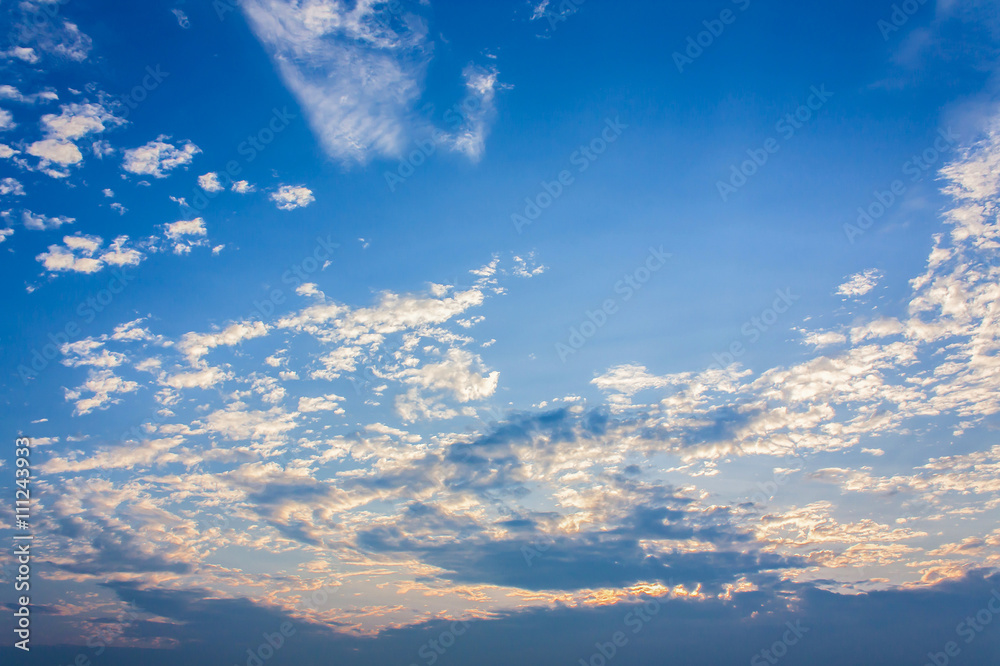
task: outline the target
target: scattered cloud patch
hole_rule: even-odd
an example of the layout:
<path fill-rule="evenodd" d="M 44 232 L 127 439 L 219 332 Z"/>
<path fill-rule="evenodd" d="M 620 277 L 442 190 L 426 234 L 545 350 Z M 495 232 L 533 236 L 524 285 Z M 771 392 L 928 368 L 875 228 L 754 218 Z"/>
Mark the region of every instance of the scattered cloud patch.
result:
<path fill-rule="evenodd" d="M 130 173 L 138 175 L 150 175 L 156 178 L 166 178 L 172 170 L 190 164 L 194 156 L 202 151 L 191 142 L 183 141 L 176 146 L 168 143 L 169 137 L 162 135 L 157 139 L 137 148 L 126 150 L 124 154 L 123 169 Z"/>
<path fill-rule="evenodd" d="M 837 288 L 836 293 L 846 298 L 855 298 L 866 294 L 873 290 L 883 276 L 881 272 L 876 269 L 869 269 L 862 272 L 850 276 L 848 280 Z"/>
<path fill-rule="evenodd" d="M 295 210 L 294 209 L 307 206 L 315 200 L 312 191 L 304 186 L 281 185 L 276 192 L 271 193 L 269 197 L 276 205 L 278 209 L 283 210 Z"/>

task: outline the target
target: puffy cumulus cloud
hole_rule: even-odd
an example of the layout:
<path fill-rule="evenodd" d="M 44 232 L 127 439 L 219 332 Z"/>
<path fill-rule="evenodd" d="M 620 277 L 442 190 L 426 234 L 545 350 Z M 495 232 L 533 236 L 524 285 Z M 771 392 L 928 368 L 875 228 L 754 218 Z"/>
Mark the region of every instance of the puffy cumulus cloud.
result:
<path fill-rule="evenodd" d="M 57 229 L 65 224 L 70 224 L 74 222 L 75 218 L 64 216 L 60 216 L 50 217 L 43 214 L 37 214 L 33 213 L 29 210 L 22 211 L 22 221 L 26 229 L 36 230 Z"/>
<path fill-rule="evenodd" d="M 40 92 L 26 95 L 14 86 L 5 84 L 0 86 L 0 99 L 6 99 L 25 104 L 41 103 L 59 100 L 56 92 L 52 90 L 44 90 Z"/>
<path fill-rule="evenodd" d="M 124 379 L 116 375 L 109 369 L 101 369 L 99 370 L 90 370 L 86 381 L 80 386 L 73 390 L 66 389 L 65 396 L 67 401 L 75 401 L 74 415 L 85 415 L 96 409 L 105 409 L 110 405 L 116 403 L 121 399 L 115 396 L 136 391 L 139 387 L 137 382 Z M 84 393 L 90 393 L 89 397 L 82 397 Z"/>
<path fill-rule="evenodd" d="M 341 402 L 346 398 L 333 394 L 326 395 L 317 397 L 304 397 L 299 399 L 298 407 L 298 411 L 304 413 L 327 411 L 332 411 L 337 414 L 344 414 L 345 410 L 339 406 Z"/>
<path fill-rule="evenodd" d="M 61 364 L 71 367 L 89 366 L 108 369 L 120 366 L 126 361 L 125 355 L 119 352 L 113 352 L 103 348 L 103 342 L 90 338 L 62 345 L 60 350 L 64 357 Z"/>
<path fill-rule="evenodd" d="M 126 341 L 144 341 L 157 339 L 151 333 L 148 328 L 140 326 L 147 318 L 139 318 L 116 326 L 111 336 L 111 340 Z"/>
<path fill-rule="evenodd" d="M 11 59 L 16 59 L 31 64 L 37 63 L 40 59 L 34 49 L 29 47 L 14 47 L 0 52 L 0 57 Z"/>
<path fill-rule="evenodd" d="M 25 191 L 22 184 L 16 179 L 12 177 L 4 177 L 0 182 L 0 195 L 25 196 Z"/>
<path fill-rule="evenodd" d="M 40 168 L 45 168 L 48 164 L 53 163 L 64 167 L 82 162 L 83 156 L 81 152 L 74 143 L 59 139 L 46 139 L 34 142 L 27 147 L 27 153 L 40 159 Z M 53 171 L 50 175 L 60 176 L 66 173 Z"/>
<path fill-rule="evenodd" d="M 8 236 L 13 235 L 15 229 L 11 228 L 0 228 L 0 243 L 4 242 Z"/>
<path fill-rule="evenodd" d="M 208 431 L 217 433 L 231 440 L 239 440 L 266 441 L 283 439 L 287 433 L 295 428 L 298 414 L 294 412 L 286 412 L 279 407 L 264 411 L 247 409 L 243 403 L 233 403 L 225 408 L 208 414 L 203 420 L 204 428 Z"/>
<path fill-rule="evenodd" d="M 101 104 L 89 103 L 74 103 L 60 106 L 60 114 L 44 114 L 41 119 L 41 125 L 45 138 L 30 144 L 27 148 L 28 154 L 40 158 L 38 168 L 53 177 L 65 177 L 69 173 L 63 170 L 49 168 L 53 164 L 64 167 L 80 163 L 84 156 L 75 142 L 82 140 L 93 134 L 99 134 L 111 128 L 125 124 L 125 120 L 115 116 Z"/>
<path fill-rule="evenodd" d="M 498 88 L 496 70 L 470 64 L 460 73 L 466 88 L 465 98 L 451 110 L 446 119 L 458 128 L 454 133 L 435 128 L 429 120 L 416 110 L 434 49 L 424 15 L 426 3 L 359 2 L 352 6 L 332 0 L 253 0 L 240 4 L 253 31 L 270 54 L 281 77 L 305 111 L 312 130 L 330 155 L 347 163 L 365 163 L 374 157 L 399 157 L 415 139 L 442 145 L 476 159 L 482 154 L 484 140 L 494 113 L 494 95 Z"/>
<path fill-rule="evenodd" d="M 88 103 L 78 104 L 77 103 L 60 106 L 60 114 L 46 114 L 41 117 L 41 126 L 47 138 L 68 141 L 74 141 L 96 133 L 101 133 L 112 127 L 123 125 L 126 121 L 115 116 L 101 104 Z"/>
<path fill-rule="evenodd" d="M 493 395 L 497 387 L 500 372 L 494 371 L 483 375 L 482 359 L 463 349 L 451 348 L 446 354 L 444 359 L 438 363 L 428 363 L 416 368 L 406 368 L 395 374 L 403 381 L 429 390 L 450 392 L 455 400 L 462 403 L 481 400 Z"/>
<path fill-rule="evenodd" d="M 175 389 L 189 389 L 193 388 L 208 389 L 215 387 L 232 378 L 233 374 L 216 367 L 204 367 L 200 369 L 186 372 L 179 372 L 172 375 L 165 375 L 161 377 L 161 383 Z"/>
<path fill-rule="evenodd" d="M 5 131 L 13 129 L 17 126 L 13 119 L 13 115 L 8 111 L 4 109 L 0 109 L 0 131 Z"/>
<path fill-rule="evenodd" d="M 224 188 L 220 181 L 216 172 L 209 172 L 198 177 L 198 183 L 201 188 L 207 192 L 218 192 L 223 190 Z"/>
<path fill-rule="evenodd" d="M 220 332 L 203 334 L 191 332 L 184 335 L 178 344 L 178 348 L 185 356 L 188 362 L 195 365 L 214 348 L 220 346 L 232 346 L 240 344 L 244 341 L 265 336 L 269 332 L 269 327 L 261 321 L 254 320 L 245 322 L 234 323 Z"/>
<path fill-rule="evenodd" d="M 801 331 L 803 334 L 803 342 L 808 345 L 818 348 L 839 344 L 843 344 L 848 340 L 845 334 L 834 331 Z"/>
<path fill-rule="evenodd" d="M 869 269 L 851 276 L 846 282 L 838 286 L 836 293 L 846 298 L 855 298 L 866 294 L 876 287 L 879 281 L 883 276 L 881 272 L 875 269 Z"/>
<path fill-rule="evenodd" d="M 44 463 L 43 469 L 52 474 L 76 473 L 92 470 L 97 470 L 146 468 L 185 461 L 175 450 L 185 439 L 179 435 L 165 438 L 150 439 L 137 443 L 131 443 L 98 451 L 82 457 L 78 456 L 68 457 L 53 456 Z M 189 457 L 186 462 L 194 462 Z"/>
<path fill-rule="evenodd" d="M 593 379 L 592 383 L 602 390 L 623 394 L 629 396 L 643 390 L 654 388 L 662 388 L 670 382 L 668 378 L 652 376 L 644 366 L 629 364 L 614 367 Z"/>
<path fill-rule="evenodd" d="M 244 194 L 249 193 L 255 191 L 256 187 L 245 180 L 240 181 L 236 181 L 231 185 L 231 190 L 239 194 Z"/>
<path fill-rule="evenodd" d="M 315 200 L 313 193 L 307 187 L 301 186 L 281 185 L 276 192 L 271 193 L 269 197 L 276 205 L 278 209 L 283 210 L 295 210 L 294 209 L 307 206 Z"/>
<path fill-rule="evenodd" d="M 108 266 L 121 266 L 138 265 L 146 257 L 141 251 L 127 246 L 129 240 L 127 236 L 120 236 L 105 248 L 103 239 L 98 236 L 77 235 L 63 237 L 63 245 L 50 245 L 47 250 L 36 257 L 46 271 L 53 273 L 68 272 L 95 273 Z"/>
<path fill-rule="evenodd" d="M 194 247 L 207 245 L 207 231 L 203 219 L 199 217 L 191 220 L 183 220 L 164 225 L 165 237 L 173 243 L 173 253 L 178 254 L 187 254 Z"/>
<path fill-rule="evenodd" d="M 170 137 L 161 134 L 157 139 L 137 148 L 124 151 L 123 170 L 138 175 L 150 175 L 157 178 L 166 178 L 172 170 L 190 164 L 194 156 L 202 151 L 190 141 L 182 141 L 176 146 L 168 142 Z"/>

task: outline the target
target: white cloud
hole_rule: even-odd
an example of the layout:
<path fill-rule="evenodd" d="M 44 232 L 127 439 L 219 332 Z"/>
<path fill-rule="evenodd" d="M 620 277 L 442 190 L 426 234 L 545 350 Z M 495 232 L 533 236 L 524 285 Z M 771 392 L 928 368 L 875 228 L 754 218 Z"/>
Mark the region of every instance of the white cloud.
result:
<path fill-rule="evenodd" d="M 198 183 L 201 188 L 207 192 L 217 192 L 224 189 L 218 178 L 218 174 L 214 172 L 209 172 L 198 177 Z"/>
<path fill-rule="evenodd" d="M 76 219 L 65 216 L 48 217 L 42 214 L 35 214 L 28 210 L 22 211 L 22 220 L 25 227 L 29 229 L 36 230 L 57 229 L 65 224 L 72 224 Z"/>
<path fill-rule="evenodd" d="M 671 383 L 668 378 L 654 376 L 649 373 L 645 366 L 629 364 L 612 367 L 605 373 L 594 378 L 591 383 L 603 391 L 619 393 L 630 396 L 640 391 L 655 388 L 661 388 Z"/>
<path fill-rule="evenodd" d="M 879 280 L 883 277 L 881 272 L 875 269 L 869 269 L 851 276 L 850 275 L 849 279 L 838 287 L 836 293 L 846 298 L 852 298 L 864 295 L 868 293 L 877 286 Z"/>
<path fill-rule="evenodd" d="M 48 251 L 37 255 L 36 259 L 42 263 L 45 270 L 53 273 L 66 272 L 94 273 L 100 271 L 107 265 L 137 265 L 144 259 L 144 255 L 136 249 L 125 247 L 129 240 L 127 236 L 119 236 L 102 252 L 103 239 L 97 236 L 78 235 L 64 237 L 63 241 L 64 245 L 49 245 Z"/>
<path fill-rule="evenodd" d="M 207 234 L 203 219 L 199 217 L 191 220 L 183 220 L 164 225 L 166 237 L 174 243 L 173 250 L 175 254 L 186 254 L 194 247 L 206 245 L 208 240 L 204 238 Z M 192 237 L 200 237 L 193 240 Z"/>
<path fill-rule="evenodd" d="M 0 182 L 0 195 L 4 195 L 25 196 L 25 191 L 23 186 L 19 181 L 12 177 L 4 177 Z"/>
<path fill-rule="evenodd" d="M 12 157 L 17 154 L 20 154 L 21 151 L 12 148 L 6 144 L 0 143 L 0 159 L 6 159 Z"/>
<path fill-rule="evenodd" d="M 33 64 L 39 61 L 39 57 L 33 48 L 16 46 L 4 51 L 0 51 L 0 56 L 17 59 L 30 64 Z"/>
<path fill-rule="evenodd" d="M 485 141 L 495 113 L 495 96 L 498 85 L 496 69 L 469 65 L 463 72 L 466 88 L 466 96 L 461 105 L 464 123 L 451 140 L 453 149 L 464 154 L 473 161 L 478 161 L 485 151 Z"/>
<path fill-rule="evenodd" d="M 5 242 L 6 238 L 14 233 L 14 228 L 0 228 L 0 243 Z"/>
<path fill-rule="evenodd" d="M 162 135 L 155 140 L 151 141 L 143 146 L 125 151 L 124 156 L 123 169 L 128 172 L 139 175 L 151 175 L 157 178 L 167 177 L 169 171 L 188 164 L 192 161 L 194 155 L 202 152 L 198 147 L 187 141 L 181 142 L 177 148 L 166 141 L 170 138 Z"/>
<path fill-rule="evenodd" d="M 179 349 L 186 355 L 188 362 L 194 365 L 213 348 L 219 346 L 230 346 L 237 345 L 246 340 L 262 337 L 268 333 L 269 328 L 261 321 L 253 320 L 246 322 L 241 322 L 232 324 L 220 332 L 203 334 L 191 332 L 185 334 L 178 345 Z"/>
<path fill-rule="evenodd" d="M 6 131 L 14 128 L 18 125 L 14 123 L 12 114 L 8 111 L 0 108 L 0 131 Z"/>
<path fill-rule="evenodd" d="M 66 397 L 68 401 L 76 400 L 74 415 L 85 415 L 96 409 L 105 408 L 109 405 L 117 403 L 120 399 L 114 396 L 121 394 L 129 393 L 138 390 L 138 384 L 133 381 L 127 381 L 115 375 L 111 369 L 89 370 L 88 378 L 85 383 L 76 389 L 66 391 Z M 94 394 L 89 397 L 81 398 L 82 392 L 88 392 Z"/>
<path fill-rule="evenodd" d="M 41 125 L 47 138 L 60 140 L 71 141 L 83 138 L 90 134 L 101 133 L 112 127 L 123 125 L 125 120 L 115 116 L 101 105 L 89 103 L 79 104 L 60 105 L 60 114 L 46 114 L 41 117 Z"/>
<path fill-rule="evenodd" d="M 327 395 L 318 397 L 303 397 L 299 399 L 298 406 L 298 412 L 307 413 L 322 411 L 333 411 L 338 414 L 343 414 L 344 410 L 339 407 L 339 402 L 346 399 L 331 393 Z"/>
<path fill-rule="evenodd" d="M 462 73 L 467 91 L 466 99 L 451 110 L 460 123 L 455 134 L 435 128 L 428 118 L 415 110 L 422 96 L 426 73 L 435 48 L 425 18 L 419 15 L 420 6 L 408 6 L 404 21 L 390 15 L 394 10 L 390 3 L 375 2 L 341 3 L 334 0 L 250 0 L 240 4 L 255 34 L 269 52 L 282 79 L 304 109 L 311 128 L 329 154 L 342 161 L 363 164 L 375 156 L 398 158 L 417 140 L 438 143 L 477 159 L 481 153 L 487 125 L 493 113 L 493 97 L 496 86 L 496 72 L 469 64 Z"/>
<path fill-rule="evenodd" d="M 397 376 L 407 383 L 414 384 L 429 390 L 450 392 L 455 400 L 462 403 L 479 400 L 489 397 L 496 391 L 500 372 L 495 371 L 482 375 L 482 359 L 465 350 L 452 348 L 447 353 L 440 363 L 429 363 L 416 368 L 410 368 L 400 371 Z"/>
<path fill-rule="evenodd" d="M 177 240 L 185 236 L 195 235 L 196 236 L 206 236 L 206 230 L 203 218 L 199 217 L 191 220 L 184 220 L 165 224 L 166 236 L 172 240 Z"/>
<path fill-rule="evenodd" d="M 241 180 L 233 183 L 231 190 L 236 193 L 243 194 L 255 191 L 256 187 L 245 180 Z"/>
<path fill-rule="evenodd" d="M 40 167 L 44 169 L 48 163 L 54 163 L 64 167 L 82 162 L 82 154 L 75 144 L 71 142 L 57 139 L 47 139 L 34 142 L 28 146 L 27 152 L 41 160 Z"/>
<path fill-rule="evenodd" d="M 216 367 L 207 367 L 195 371 L 178 373 L 165 378 L 162 382 L 167 386 L 177 389 L 197 388 L 208 389 L 230 379 L 232 375 Z"/>
<path fill-rule="evenodd" d="M 281 185 L 276 192 L 271 193 L 270 198 L 280 210 L 292 210 L 301 207 L 307 206 L 315 200 L 312 191 L 303 186 L 299 186 Z"/>
<path fill-rule="evenodd" d="M 809 332 L 803 331 L 803 343 L 819 348 L 832 345 L 845 343 L 847 339 L 846 334 L 830 331 L 811 331 Z"/>
<path fill-rule="evenodd" d="M 7 99 L 21 103 L 32 104 L 41 101 L 45 102 L 58 100 L 58 96 L 53 90 L 45 90 L 41 92 L 28 95 L 21 93 L 15 86 L 6 85 L 0 85 L 0 98 Z"/>
<path fill-rule="evenodd" d="M 116 117 L 102 105 L 89 103 L 77 104 L 61 105 L 59 114 L 46 114 L 41 117 L 41 124 L 45 138 L 28 145 L 27 153 L 39 158 L 39 169 L 53 177 L 65 177 L 69 172 L 49 169 L 50 164 L 56 164 L 62 167 L 80 163 L 84 157 L 75 142 L 92 134 L 99 134 L 111 128 L 126 123 L 123 119 Z"/>
<path fill-rule="evenodd" d="M 41 15 L 44 11 L 36 4 L 24 1 L 18 4 L 22 11 L 22 19 L 13 26 L 10 35 L 19 43 L 13 48 L 7 51 L 8 55 L 33 64 L 39 60 L 38 52 L 53 56 L 58 59 L 63 59 L 79 62 L 85 61 L 92 46 L 92 39 L 82 32 L 76 24 L 56 16 Z"/>

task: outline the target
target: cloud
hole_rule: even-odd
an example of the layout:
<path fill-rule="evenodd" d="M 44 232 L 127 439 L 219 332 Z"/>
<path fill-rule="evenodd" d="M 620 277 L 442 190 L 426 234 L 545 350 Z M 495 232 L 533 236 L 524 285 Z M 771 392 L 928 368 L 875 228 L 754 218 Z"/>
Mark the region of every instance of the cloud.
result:
<path fill-rule="evenodd" d="M 875 269 L 869 269 L 865 271 L 851 276 L 847 282 L 843 283 L 837 288 L 836 293 L 847 298 L 853 298 L 864 295 L 868 293 L 877 286 L 879 280 L 883 277 L 881 272 Z"/>
<path fill-rule="evenodd" d="M 49 169 L 50 163 L 64 167 L 82 162 L 83 158 L 81 151 L 75 142 L 94 134 L 99 134 L 111 128 L 125 124 L 125 120 L 115 116 L 101 104 L 86 103 L 80 104 L 75 103 L 61 106 L 59 114 L 44 114 L 41 119 L 41 125 L 45 138 L 28 145 L 27 153 L 40 158 L 38 168 L 53 177 L 65 177 L 68 172 Z"/>
<path fill-rule="evenodd" d="M 492 395 L 496 390 L 500 373 L 495 371 L 486 375 L 482 375 L 482 359 L 465 350 L 452 348 L 447 353 L 444 359 L 438 363 L 428 363 L 416 368 L 409 368 L 400 371 L 397 376 L 407 383 L 414 384 L 425 389 L 450 392 L 456 401 L 463 403 L 483 399 Z"/>
<path fill-rule="evenodd" d="M 488 125 L 492 121 L 494 92 L 498 88 L 495 70 L 469 64 L 460 73 L 466 88 L 466 98 L 451 111 L 459 121 L 455 134 L 438 129 L 415 108 L 423 95 L 424 83 L 433 52 L 424 2 L 360 2 L 351 7 L 333 0 L 251 0 L 240 5 L 254 33 L 268 51 L 282 79 L 304 109 L 312 129 L 329 155 L 346 163 L 364 164 L 374 157 L 398 158 L 415 139 L 439 143 L 477 160 L 481 155 Z"/>
<path fill-rule="evenodd" d="M 299 186 L 281 185 L 276 192 L 271 193 L 269 197 L 276 205 L 281 210 L 293 210 L 297 208 L 307 206 L 315 200 L 312 191 L 303 186 Z"/>
<path fill-rule="evenodd" d="M 176 7 L 170 10 L 175 16 L 177 20 L 180 27 L 184 29 L 190 29 L 190 21 L 186 13 Z"/>
<path fill-rule="evenodd" d="M 36 215 L 29 210 L 22 211 L 22 220 L 25 228 L 35 230 L 57 229 L 65 224 L 72 224 L 76 219 L 65 216 L 50 217 L 40 214 Z"/>
<path fill-rule="evenodd" d="M 15 229 L 11 228 L 0 228 L 0 243 L 4 242 L 8 236 L 13 235 Z"/>
<path fill-rule="evenodd" d="M 239 194 L 244 194 L 255 191 L 256 187 L 245 180 L 240 180 L 242 181 L 237 181 L 232 184 L 231 190 Z"/>
<path fill-rule="evenodd" d="M 234 323 L 218 333 L 201 334 L 192 332 L 186 333 L 178 344 L 178 348 L 192 365 L 197 363 L 215 347 L 240 345 L 243 341 L 266 336 L 270 328 L 261 321 L 253 321 Z"/>
<path fill-rule="evenodd" d="M 74 104 L 60 106 L 60 114 L 46 114 L 41 117 L 41 126 L 47 138 L 68 141 L 74 141 L 96 133 L 101 133 L 112 127 L 123 125 L 126 121 L 115 116 L 100 104 L 87 103 L 81 104 Z"/>
<path fill-rule="evenodd" d="M 162 135 L 155 140 L 135 149 L 126 150 L 124 154 L 123 169 L 128 172 L 139 175 L 151 175 L 157 178 L 166 178 L 173 169 L 190 164 L 194 156 L 202 151 L 197 146 L 187 141 L 180 142 L 177 147 L 168 143 L 169 137 Z"/>
<path fill-rule="evenodd" d="M 665 386 L 669 383 L 668 379 L 651 375 L 644 366 L 630 364 L 613 367 L 603 374 L 593 379 L 591 383 L 604 391 L 620 393 L 626 395 L 632 395 L 640 391 L 653 388 L 660 388 Z"/>
<path fill-rule="evenodd" d="M 30 64 L 37 63 L 40 59 L 34 49 L 29 47 L 21 47 L 17 46 L 0 52 L 0 57 L 11 58 L 17 59 Z"/>
<path fill-rule="evenodd" d="M 25 196 L 25 191 L 23 186 L 19 181 L 12 177 L 4 177 L 0 182 L 0 195 Z"/>
<path fill-rule="evenodd" d="M 11 15 L 12 24 L 8 35 L 14 46 L 6 52 L 9 57 L 13 57 L 32 64 L 40 61 L 39 52 L 63 60 L 81 62 L 86 59 L 92 47 L 92 40 L 78 28 L 76 24 L 59 16 L 57 8 L 59 3 L 24 0 L 16 4 L 21 14 L 15 21 Z"/>
<path fill-rule="evenodd" d="M 42 263 L 45 270 L 53 273 L 66 272 L 95 273 L 110 265 L 118 266 L 137 265 L 146 257 L 140 250 L 126 247 L 129 240 L 127 236 L 119 236 L 106 248 L 102 249 L 104 240 L 98 236 L 77 235 L 63 237 L 63 245 L 49 245 L 47 251 L 37 255 L 36 259 Z"/>
<path fill-rule="evenodd" d="M 207 232 L 203 218 L 198 217 L 191 220 L 183 220 L 164 225 L 166 238 L 174 243 L 173 250 L 175 254 L 187 254 L 194 247 L 202 246 L 207 244 Z M 198 238 L 192 241 L 192 237 Z"/>
<path fill-rule="evenodd" d="M 120 399 L 115 396 L 136 391 L 140 386 L 134 381 L 127 381 L 117 376 L 109 368 L 99 370 L 90 370 L 86 382 L 76 389 L 66 391 L 66 400 L 71 401 L 76 400 L 74 415 L 85 415 L 96 409 L 106 409 L 109 405 L 117 403 Z M 85 391 L 93 394 L 89 397 L 80 397 Z"/>
<path fill-rule="evenodd" d="M 58 94 L 52 90 L 44 90 L 40 92 L 28 95 L 24 95 L 15 86 L 6 85 L 0 85 L 0 98 L 27 104 L 33 104 L 40 101 L 45 102 L 54 101 L 58 100 Z"/>
<path fill-rule="evenodd" d="M 333 411 L 338 414 L 343 414 L 346 412 L 338 404 L 346 399 L 331 393 L 327 395 L 316 397 L 304 397 L 299 399 L 298 408 L 299 412 L 306 413 L 324 411 Z"/>
<path fill-rule="evenodd" d="M 214 172 L 209 172 L 198 177 L 198 183 L 201 188 L 207 192 L 217 192 L 224 189 L 218 178 L 218 174 Z"/>
<path fill-rule="evenodd" d="M 466 95 L 459 108 L 462 110 L 463 126 L 452 136 L 451 145 L 454 150 L 463 154 L 473 161 L 478 161 L 485 151 L 485 142 L 495 115 L 495 97 L 498 86 L 498 73 L 495 68 L 486 68 L 470 64 L 462 72 L 466 88 Z"/>
<path fill-rule="evenodd" d="M 27 149 L 27 153 L 41 159 L 40 168 L 44 168 L 49 163 L 54 163 L 64 167 L 81 162 L 83 158 L 82 154 L 75 144 L 71 142 L 57 139 L 45 139 L 30 144 Z"/>

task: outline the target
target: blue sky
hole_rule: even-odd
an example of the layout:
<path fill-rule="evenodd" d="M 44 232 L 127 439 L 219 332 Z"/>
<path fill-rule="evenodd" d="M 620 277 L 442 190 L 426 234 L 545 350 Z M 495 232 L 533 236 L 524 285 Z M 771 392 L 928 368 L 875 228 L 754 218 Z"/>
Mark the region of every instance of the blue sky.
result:
<path fill-rule="evenodd" d="M 320 663 L 331 654 L 348 663 L 643 663 L 671 648 L 681 663 L 922 663 L 940 652 L 956 663 L 982 663 L 1000 653 L 996 629 L 959 624 L 988 605 L 998 584 L 998 224 L 1000 141 L 997 98 L 998 14 L 993 2 L 837 3 L 807 8 L 749 0 L 685 3 L 225 0 L 131 5 L 27 0 L 0 6 L 7 42 L 0 51 L 0 247 L 8 315 L 1 323 L 6 438 L 31 437 L 34 626 L 28 663 L 68 663 L 81 654 L 97 663 Z M 0 459 L 0 485 L 14 493 L 14 449 Z M 287 622 L 294 630 L 264 659 L 259 646 Z M 636 631 L 609 656 L 601 647 L 623 626 Z M 1 600 L 17 606 L 9 560 Z M 893 616 L 884 633 L 852 622 Z M 3 506 L 5 539 L 15 536 L 13 506 Z"/>

